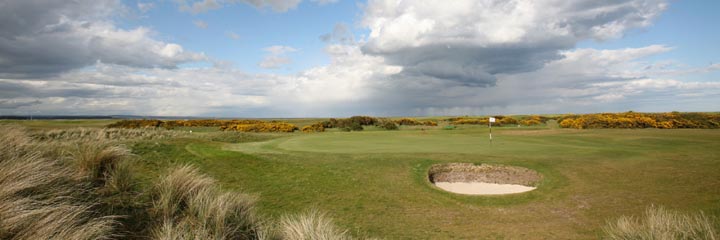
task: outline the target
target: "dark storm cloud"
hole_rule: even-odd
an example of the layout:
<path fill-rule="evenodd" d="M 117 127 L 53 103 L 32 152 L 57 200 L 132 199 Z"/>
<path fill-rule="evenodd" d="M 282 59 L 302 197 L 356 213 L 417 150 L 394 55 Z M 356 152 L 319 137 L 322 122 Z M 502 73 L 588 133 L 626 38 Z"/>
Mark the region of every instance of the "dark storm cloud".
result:
<path fill-rule="evenodd" d="M 490 48 L 465 45 L 436 44 L 414 48 L 407 48 L 383 55 L 388 64 L 404 66 L 403 71 L 396 78 L 419 77 L 427 77 L 451 81 L 450 85 L 479 86 L 490 87 L 496 84 L 496 74 L 508 74 L 532 71 L 541 68 L 546 62 L 561 58 L 557 50 L 560 46 L 549 44 L 537 46 L 511 46 Z M 364 51 L 372 53 L 372 49 Z"/>
<path fill-rule="evenodd" d="M 645 26 L 656 16 L 665 9 L 666 3 L 662 0 L 564 1 L 469 1 L 460 0 L 451 2 L 431 1 L 406 2 L 389 0 L 370 0 L 363 23 L 372 30 L 370 36 L 362 48 L 364 53 L 384 57 L 389 64 L 398 65 L 404 68 L 399 78 L 411 77 L 416 78 L 423 77 L 446 80 L 450 85 L 481 86 L 495 86 L 498 74 L 510 74 L 534 71 L 541 68 L 544 64 L 560 57 L 559 51 L 574 48 L 577 42 L 587 39 L 604 39 L 618 37 L 628 29 Z"/>

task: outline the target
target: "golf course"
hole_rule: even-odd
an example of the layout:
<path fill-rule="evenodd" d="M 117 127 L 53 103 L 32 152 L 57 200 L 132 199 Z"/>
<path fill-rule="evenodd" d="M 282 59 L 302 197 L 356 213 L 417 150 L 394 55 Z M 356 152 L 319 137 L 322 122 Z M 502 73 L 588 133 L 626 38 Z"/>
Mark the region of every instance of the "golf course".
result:
<path fill-rule="evenodd" d="M 557 239 L 583 239 L 600 237 L 602 226 L 608 221 L 623 215 L 641 214 L 648 206 L 655 205 L 690 211 L 700 210 L 717 217 L 720 213 L 720 132 L 715 130 L 669 130 L 647 129 L 625 130 L 505 129 L 495 129 L 493 144 L 488 141 L 487 127 L 449 130 L 429 130 L 338 132 L 284 136 L 263 142 L 230 144 L 192 140 L 175 141 L 169 144 L 185 146 L 187 159 L 193 159 L 204 171 L 220 180 L 226 187 L 259 194 L 261 208 L 268 213 L 292 212 L 308 208 L 318 208 L 331 213 L 339 224 L 359 233 L 391 239 L 523 239 L 534 238 Z M 490 163 L 526 167 L 540 172 L 544 178 L 535 191 L 507 196 L 468 196 L 445 192 L 434 187 L 427 179 L 427 171 L 431 164 L 446 162 Z M 138 153 L 149 154 L 156 150 L 150 148 Z"/>
<path fill-rule="evenodd" d="M 545 124 L 532 127 L 518 126 L 492 127 L 493 138 L 490 142 L 488 125 L 462 125 L 455 127 L 402 126 L 395 132 L 369 126 L 363 131 L 348 132 L 331 130 L 317 133 L 243 133 L 218 131 L 214 128 L 178 128 L 167 132 L 182 133 L 168 138 L 124 142 L 134 157 L 134 169 L 141 185 L 148 185 L 172 166 L 191 164 L 217 181 L 222 189 L 246 193 L 257 197 L 258 212 L 269 219 L 276 219 L 286 214 L 314 210 L 327 213 L 339 227 L 346 229 L 349 235 L 361 238 L 406 239 L 596 239 L 605 237 L 603 227 L 623 216 L 640 216 L 649 208 L 658 206 L 684 213 L 701 213 L 712 218 L 720 217 L 720 131 L 712 129 L 561 129 L 553 119 Z M 542 178 L 532 191 L 505 195 L 467 195 L 447 192 L 433 185 L 427 175 L 432 165 L 445 163 L 489 164 L 527 168 L 540 174 Z M 110 120 L 64 122 L 47 120 L 30 122 L 14 121 L 34 131 L 45 131 L 49 128 L 96 127 Z M 293 120 L 297 122 L 312 122 L 308 120 Z"/>

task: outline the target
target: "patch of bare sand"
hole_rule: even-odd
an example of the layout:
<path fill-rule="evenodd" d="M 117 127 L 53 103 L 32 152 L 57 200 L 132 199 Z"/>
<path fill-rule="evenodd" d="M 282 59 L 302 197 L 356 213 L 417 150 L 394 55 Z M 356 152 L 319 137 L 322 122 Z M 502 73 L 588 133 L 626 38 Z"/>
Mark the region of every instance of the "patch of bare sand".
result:
<path fill-rule="evenodd" d="M 435 186 L 447 191 L 455 193 L 473 195 L 500 195 L 505 194 L 520 193 L 534 190 L 537 188 L 533 187 L 515 184 L 498 184 L 494 183 L 474 182 L 435 182 Z"/>
<path fill-rule="evenodd" d="M 461 194 L 482 195 L 493 195 L 517 193 L 530 191 L 536 189 L 536 185 L 543 178 L 540 174 L 530 169 L 520 167 L 499 165 L 482 164 L 478 165 L 470 163 L 450 163 L 446 164 L 438 164 L 431 167 L 428 173 L 429 180 L 438 187 L 447 191 Z"/>

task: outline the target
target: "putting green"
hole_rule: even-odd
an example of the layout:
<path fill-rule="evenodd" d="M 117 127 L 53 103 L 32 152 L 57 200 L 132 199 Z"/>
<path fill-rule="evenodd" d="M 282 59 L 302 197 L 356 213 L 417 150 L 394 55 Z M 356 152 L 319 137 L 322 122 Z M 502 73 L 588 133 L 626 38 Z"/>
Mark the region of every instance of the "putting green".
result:
<path fill-rule="evenodd" d="M 477 129 L 478 130 L 452 131 L 437 130 L 419 131 L 378 131 L 356 132 L 332 132 L 300 135 L 261 142 L 234 144 L 226 147 L 225 149 L 250 153 L 308 152 L 337 153 L 451 153 L 484 153 L 498 151 L 511 151 L 526 147 L 532 147 L 544 143 L 536 138 L 517 133 L 540 132 L 536 130 L 528 131 L 500 130 L 495 132 L 493 143 L 489 141 L 487 130 Z M 573 135 L 574 131 L 560 131 L 569 136 Z M 557 133 L 557 131 L 549 130 L 541 130 L 543 131 Z"/>

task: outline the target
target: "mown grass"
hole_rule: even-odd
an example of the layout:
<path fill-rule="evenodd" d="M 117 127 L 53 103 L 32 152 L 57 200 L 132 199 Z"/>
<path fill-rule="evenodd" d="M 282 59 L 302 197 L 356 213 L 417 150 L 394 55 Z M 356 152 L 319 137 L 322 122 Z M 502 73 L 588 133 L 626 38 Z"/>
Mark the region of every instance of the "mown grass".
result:
<path fill-rule="evenodd" d="M 603 226 L 621 217 L 642 215 L 649 205 L 660 205 L 682 212 L 702 211 L 709 217 L 720 217 L 720 130 L 603 129 L 587 130 L 555 129 L 548 126 L 528 128 L 505 127 L 493 128 L 494 141 L 491 146 L 485 126 L 460 126 L 453 130 L 405 128 L 397 131 L 332 132 L 309 134 L 278 134 L 270 136 L 214 136 L 212 131 L 180 137 L 137 141 L 128 146 L 138 158 L 136 174 L 143 184 L 152 184 L 152 179 L 161 176 L 171 166 L 190 163 L 209 176 L 215 178 L 223 189 L 256 195 L 258 212 L 280 221 L 288 214 L 315 209 L 327 212 L 341 229 L 348 229 L 348 235 L 403 239 L 593 239 L 606 237 Z M 427 170 L 432 164 L 445 162 L 492 163 L 522 166 L 541 172 L 544 177 L 537 190 L 523 194 L 487 197 L 459 195 L 442 191 L 432 186 L 427 179 Z"/>

